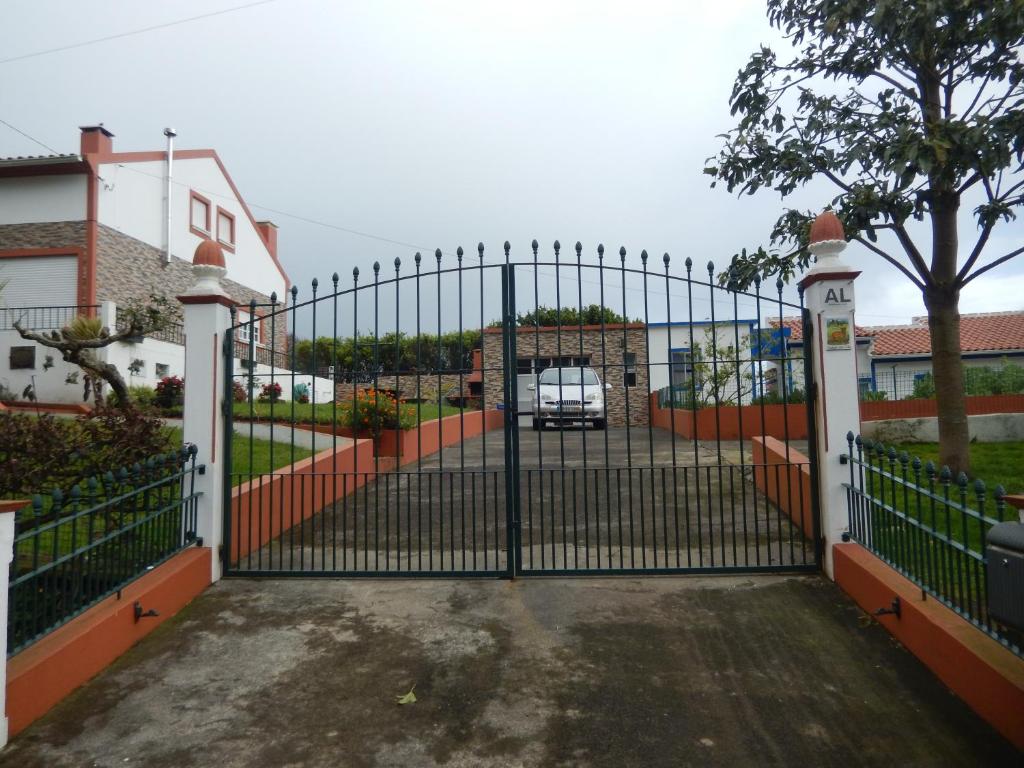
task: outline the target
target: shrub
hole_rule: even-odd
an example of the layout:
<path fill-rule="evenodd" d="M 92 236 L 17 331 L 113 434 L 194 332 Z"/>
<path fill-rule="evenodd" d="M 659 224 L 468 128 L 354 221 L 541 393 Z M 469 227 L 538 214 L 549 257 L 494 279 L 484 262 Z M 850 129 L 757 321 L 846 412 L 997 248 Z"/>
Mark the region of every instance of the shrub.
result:
<path fill-rule="evenodd" d="M 164 377 L 156 386 L 155 391 L 154 401 L 157 406 L 163 408 L 169 408 L 183 405 L 184 401 L 184 382 L 180 377 L 174 376 Z"/>
<path fill-rule="evenodd" d="M 282 392 L 281 385 L 277 382 L 262 385 L 261 392 L 257 399 L 261 402 L 267 402 L 276 403 L 280 401 Z"/>
<path fill-rule="evenodd" d="M 239 403 L 246 402 L 247 398 L 247 393 L 245 387 L 236 379 L 232 379 L 232 395 L 234 403 Z"/>
<path fill-rule="evenodd" d="M 149 457 L 168 452 L 170 435 L 160 418 L 133 407 L 120 408 L 109 405 L 99 405 L 90 413 L 74 419 L 60 418 L 47 414 L 39 415 L 0 413 L 0 495 L 8 497 L 48 492 L 57 487 L 65 489 L 83 479 L 128 467 Z"/>
<path fill-rule="evenodd" d="M 293 399 L 297 402 L 303 404 L 309 403 L 309 389 L 308 385 L 304 383 L 300 383 L 293 387 Z"/>
<path fill-rule="evenodd" d="M 360 391 L 352 400 L 345 401 L 340 408 L 339 421 L 342 425 L 347 426 L 358 432 L 371 432 L 375 437 L 386 429 L 410 429 L 416 425 L 416 412 L 414 407 L 399 402 L 391 395 L 371 389 Z"/>
<path fill-rule="evenodd" d="M 762 396 L 754 397 L 751 401 L 751 405 L 777 405 L 785 403 L 788 404 L 802 404 L 806 402 L 806 395 L 804 391 L 800 389 L 795 389 L 786 393 L 785 401 L 780 392 L 771 392 Z"/>
<path fill-rule="evenodd" d="M 887 392 L 883 390 L 868 390 L 863 392 L 860 399 L 866 402 L 877 402 L 886 401 L 888 398 Z M 934 391 L 932 395 L 934 397 Z"/>

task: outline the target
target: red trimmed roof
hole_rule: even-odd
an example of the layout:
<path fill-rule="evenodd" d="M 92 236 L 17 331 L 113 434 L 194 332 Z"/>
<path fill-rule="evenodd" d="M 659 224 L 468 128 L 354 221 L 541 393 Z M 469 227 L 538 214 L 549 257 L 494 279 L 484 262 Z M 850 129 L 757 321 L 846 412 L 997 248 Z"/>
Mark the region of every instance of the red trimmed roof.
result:
<path fill-rule="evenodd" d="M 1024 350 L 1024 311 L 962 314 L 960 338 L 962 352 L 1006 351 Z M 915 317 L 909 326 L 887 326 L 876 329 L 871 356 L 894 356 L 924 354 L 931 354 L 930 334 L 926 317 Z"/>
<path fill-rule="evenodd" d="M 961 352 L 992 352 L 1024 350 L 1024 310 L 1001 312 L 965 314 L 961 315 Z M 855 337 L 860 338 L 869 337 L 873 339 L 870 353 L 872 357 L 916 355 L 931 355 L 930 334 L 926 317 L 914 317 L 909 325 L 871 326 L 855 326 Z M 782 323 L 791 330 L 790 343 L 802 342 L 802 323 L 799 317 L 782 317 Z M 770 318 L 767 323 L 771 327 L 779 327 L 779 318 Z"/>

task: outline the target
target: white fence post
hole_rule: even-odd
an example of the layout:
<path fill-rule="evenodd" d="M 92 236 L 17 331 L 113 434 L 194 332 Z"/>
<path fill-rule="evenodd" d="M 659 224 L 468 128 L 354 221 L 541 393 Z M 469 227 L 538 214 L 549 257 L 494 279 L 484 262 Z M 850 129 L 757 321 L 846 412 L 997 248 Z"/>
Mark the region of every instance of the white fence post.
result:
<path fill-rule="evenodd" d="M 812 322 L 812 336 L 803 342 L 813 344 L 813 381 L 817 392 L 816 427 L 821 529 L 825 573 L 834 579 L 832 548 L 849 529 L 848 502 L 842 484 L 849 474 L 838 458 L 848 450 L 847 432 L 859 433 L 859 399 L 856 352 L 854 279 L 860 274 L 839 261 L 838 255 L 847 246 L 842 225 L 834 213 L 827 211 L 816 218 L 811 229 L 809 249 L 817 258 L 817 263 L 800 281 Z"/>
<path fill-rule="evenodd" d="M 198 533 L 204 545 L 212 550 L 211 582 L 221 578 L 221 549 L 223 542 L 223 522 L 224 500 L 223 464 L 225 444 L 223 411 L 225 376 L 223 361 L 224 334 L 230 325 L 229 307 L 235 304 L 223 290 L 221 279 L 226 273 L 221 247 L 211 241 L 205 241 L 197 248 L 193 262 L 194 285 L 179 300 L 184 306 L 185 362 L 184 441 L 198 446 L 197 462 L 205 466 L 205 474 L 196 477 L 196 490 L 203 492 L 198 502 Z"/>
<path fill-rule="evenodd" d="M 8 503 L 0 506 L 0 750 L 6 745 L 8 740 L 8 720 L 6 709 L 7 630 L 9 617 L 9 581 L 10 565 L 14 555 L 15 515 L 14 504 Z"/>

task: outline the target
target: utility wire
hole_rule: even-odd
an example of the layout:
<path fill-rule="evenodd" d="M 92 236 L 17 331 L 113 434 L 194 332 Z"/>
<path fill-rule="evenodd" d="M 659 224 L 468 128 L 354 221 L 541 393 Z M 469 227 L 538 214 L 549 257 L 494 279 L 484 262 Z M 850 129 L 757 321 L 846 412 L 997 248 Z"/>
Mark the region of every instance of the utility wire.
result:
<path fill-rule="evenodd" d="M 0 123 L 17 133 L 38 145 L 46 149 L 56 155 L 62 154 L 51 147 L 4 120 L 0 118 Z"/>
<path fill-rule="evenodd" d="M 0 65 L 93 45 L 100 43 L 133 36 L 176 26 L 272 3 L 278 2 L 280 0 L 258 0 L 249 3 L 146 27 L 56 47 L 18 55 L 0 60 Z"/>

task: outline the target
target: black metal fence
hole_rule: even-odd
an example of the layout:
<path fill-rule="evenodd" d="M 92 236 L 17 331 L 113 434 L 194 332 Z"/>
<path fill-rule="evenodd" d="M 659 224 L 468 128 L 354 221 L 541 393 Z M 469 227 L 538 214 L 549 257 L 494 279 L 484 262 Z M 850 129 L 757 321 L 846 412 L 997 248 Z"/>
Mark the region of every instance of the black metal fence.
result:
<path fill-rule="evenodd" d="M 204 471 L 203 465 L 196 466 L 196 448 L 191 445 L 178 452 L 153 457 L 142 463 L 84 481 L 65 491 L 55 490 L 46 497 L 38 496 L 16 516 L 14 550 L 9 583 L 8 654 L 19 651 L 100 600 L 118 590 L 196 540 L 197 513 L 195 475 Z"/>
<path fill-rule="evenodd" d="M 15 321 L 19 323 L 23 328 L 33 330 L 59 330 L 77 317 L 84 315 L 95 315 L 99 308 L 99 305 L 70 305 L 64 306 L 0 307 L 0 331 L 13 330 Z"/>
<path fill-rule="evenodd" d="M 664 256 L 652 264 L 645 251 L 631 261 L 624 250 L 584 260 L 580 243 L 567 260 L 556 241 L 552 257 L 541 258 L 535 241 L 530 260 L 514 261 L 508 243 L 497 260 L 462 252 L 373 267 L 369 276 L 355 268 L 350 280 L 313 281 L 305 296 L 294 286 L 287 304 L 253 305 L 227 332 L 223 358 L 234 392 L 245 398 L 254 364 L 264 356 L 289 362 L 269 375 L 269 391 L 293 393 L 300 371 L 330 371 L 336 385 L 328 401 L 249 397 L 226 416 L 229 432 L 243 416 L 251 446 L 260 420 L 269 423 L 278 459 L 297 443 L 329 455 L 313 467 L 255 472 L 240 454 L 226 459 L 226 487 L 248 483 L 245 505 L 226 494 L 226 574 L 341 574 L 345 575 L 615 573 L 818 569 L 816 494 L 803 494 L 784 513 L 765 489 L 780 466 L 752 460 L 751 428 L 740 412 L 738 437 L 728 437 L 724 423 L 713 439 L 686 438 L 677 427 L 697 412 L 680 408 L 683 399 L 715 414 L 738 402 L 764 402 L 814 404 L 790 391 L 788 372 L 812 360 L 793 361 L 771 333 L 803 305 L 785 299 L 783 282 L 733 291 L 710 263 L 703 267 Z M 813 438 L 798 447 L 785 418 L 783 439 L 790 468 L 815 470 Z M 355 466 L 338 454 L 354 438 L 374 441 L 374 456 Z M 686 394 L 657 415 L 659 380 Z M 457 391 L 466 407 L 448 407 L 437 393 Z M 297 338 L 285 351 L 275 348 L 281 327 Z M 546 327 L 540 317 L 564 318 L 567 306 L 575 319 Z M 555 394 L 539 375 L 560 371 Z M 263 345 L 254 343 L 256 316 L 261 316 Z M 443 430 L 434 423 L 439 416 L 451 417 Z M 572 362 L 552 370 L 550 360 Z"/>
<path fill-rule="evenodd" d="M 849 482 L 844 484 L 849 504 L 851 537 L 934 597 L 1020 655 L 1023 651 L 1021 634 L 993 622 L 987 610 L 986 537 L 993 524 L 1017 518 L 1004 501 L 1004 489 L 997 485 L 990 495 L 982 480 L 971 483 L 963 472 L 954 478 L 948 467 L 937 468 L 932 461 L 924 462 L 904 451 L 848 433 Z"/>

